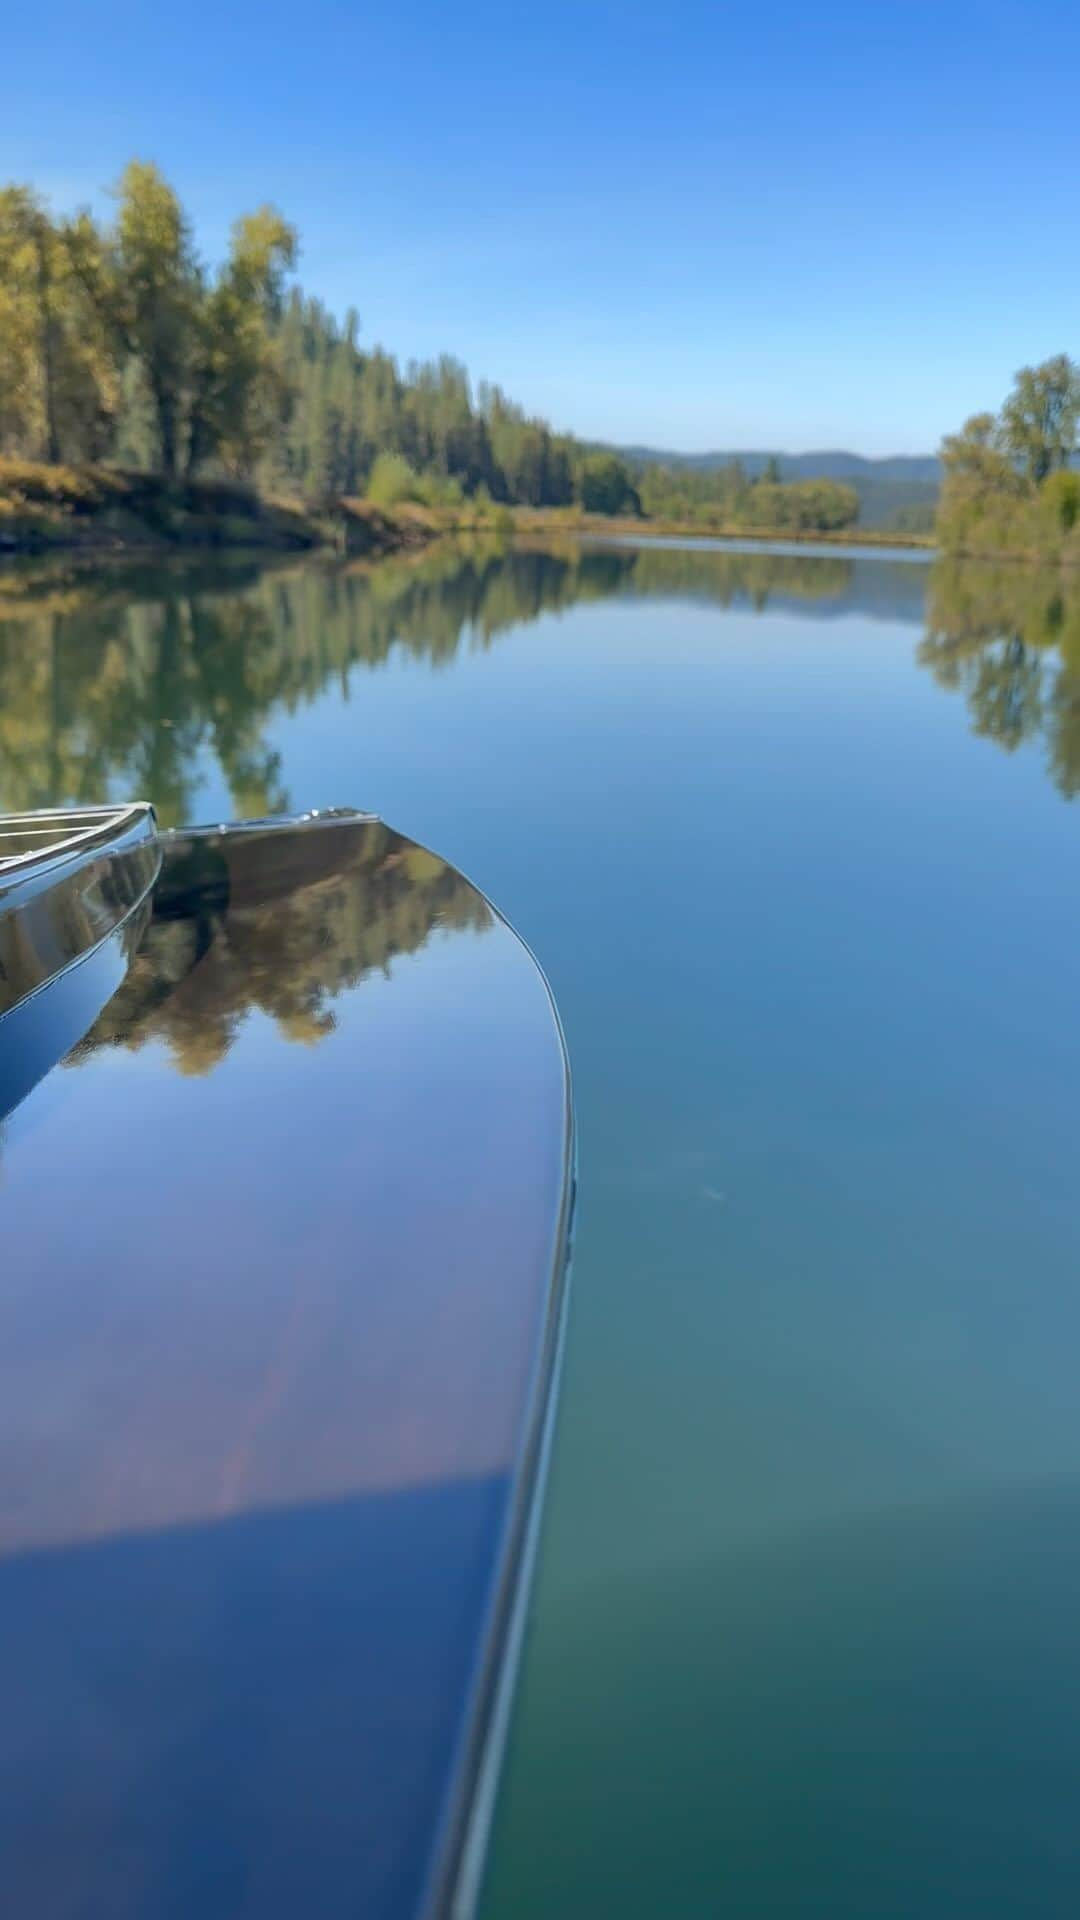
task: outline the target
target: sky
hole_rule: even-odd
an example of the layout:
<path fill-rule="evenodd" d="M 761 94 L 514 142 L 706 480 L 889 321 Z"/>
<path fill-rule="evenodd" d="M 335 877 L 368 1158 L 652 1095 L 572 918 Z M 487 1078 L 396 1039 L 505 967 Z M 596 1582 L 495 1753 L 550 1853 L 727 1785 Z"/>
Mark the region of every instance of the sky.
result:
<path fill-rule="evenodd" d="M 4 19 L 0 178 L 32 181 L 60 207 L 108 207 L 107 188 L 131 156 L 155 160 L 179 190 L 208 260 L 221 256 L 233 216 L 269 199 L 300 229 L 302 284 L 337 310 L 356 307 L 363 337 L 409 359 L 449 351 L 555 425 L 591 438 L 688 450 L 847 448 L 870 455 L 928 452 L 970 413 L 999 404 L 1018 365 L 1080 347 L 1080 112 L 1080 6 L 1073 0 L 855 0 L 631 3 L 410 0 L 408 6 L 317 0 L 188 0 L 177 10 L 129 0 L 53 0 L 47 11 L 11 1 Z"/>

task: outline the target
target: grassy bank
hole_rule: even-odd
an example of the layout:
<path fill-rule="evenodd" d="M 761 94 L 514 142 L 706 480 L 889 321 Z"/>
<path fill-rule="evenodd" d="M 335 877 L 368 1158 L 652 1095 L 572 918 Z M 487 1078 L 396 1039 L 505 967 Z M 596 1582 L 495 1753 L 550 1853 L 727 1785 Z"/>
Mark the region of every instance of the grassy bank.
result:
<path fill-rule="evenodd" d="M 0 459 L 0 555 L 77 549 L 89 553 L 164 551 L 179 549 L 265 549 L 284 552 L 327 547 L 358 554 L 388 552 L 425 543 L 440 530 L 418 514 L 385 513 L 365 502 L 341 501 L 317 514 L 295 501 L 263 496 L 239 484 L 207 481 L 169 482 L 157 474 L 102 467 L 73 467 Z"/>
<path fill-rule="evenodd" d="M 635 535 L 712 540 L 716 539 L 804 545 L 860 546 L 931 550 L 936 545 L 933 535 L 892 532 L 854 527 L 836 531 L 764 527 L 649 517 L 621 516 L 614 518 L 583 513 L 572 509 L 521 509 L 510 510 L 515 533 L 539 535 L 556 530 L 599 536 L 631 537 Z"/>
<path fill-rule="evenodd" d="M 104 467 L 69 468 L 0 458 L 0 555 L 76 549 L 91 553 L 157 551 L 193 548 L 295 551 L 325 547 L 364 557 L 421 547 L 444 534 L 465 532 L 527 537 L 563 533 L 632 537 L 637 534 L 820 544 L 925 547 L 933 544 L 929 537 L 849 530 L 832 533 L 759 528 L 626 516 L 612 518 L 571 509 L 533 509 L 463 503 L 445 507 L 405 503 L 383 509 L 365 500 L 340 499 L 316 511 L 295 500 L 262 496 L 247 487 L 223 481 L 168 482 L 157 474 Z"/>

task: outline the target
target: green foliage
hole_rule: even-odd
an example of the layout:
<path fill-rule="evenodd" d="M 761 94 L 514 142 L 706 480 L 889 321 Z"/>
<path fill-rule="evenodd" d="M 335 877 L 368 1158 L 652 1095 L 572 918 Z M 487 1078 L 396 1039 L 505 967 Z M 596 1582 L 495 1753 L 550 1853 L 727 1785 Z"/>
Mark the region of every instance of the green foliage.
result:
<path fill-rule="evenodd" d="M 250 488 L 223 479 L 170 480 L 161 473 L 125 470 L 105 465 L 72 467 L 0 457 L 0 547 L 13 544 L 22 548 L 162 544 L 305 548 L 320 544 L 322 529 L 290 503 L 276 503 L 259 497 Z"/>
<path fill-rule="evenodd" d="M 858 515 L 858 497 L 854 489 L 842 483 L 825 480 L 811 480 L 789 483 L 771 483 L 764 479 L 748 489 L 741 506 L 740 521 L 748 527 L 807 532 L 814 531 L 835 532 L 854 525 Z"/>
<path fill-rule="evenodd" d="M 1077 425 L 1080 414 L 1080 371 L 1066 355 L 1059 355 L 1037 367 L 1020 369 L 1014 387 L 1001 412 L 1000 440 L 1007 453 L 1034 484 L 1040 485 L 1052 472 L 1066 465 L 1075 449 Z"/>
<path fill-rule="evenodd" d="M 940 544 L 947 554 L 1008 554 L 1052 560 L 1080 559 L 1080 476 L 1070 467 L 1077 451 L 1077 431 L 1080 420 L 1080 370 L 1063 354 L 1035 368 L 1022 369 L 999 415 L 982 413 L 969 420 L 960 433 L 947 437 L 942 446 L 944 477 L 936 525 Z"/>
<path fill-rule="evenodd" d="M 612 454 L 596 453 L 585 457 L 581 464 L 578 480 L 580 502 L 585 511 L 610 516 L 641 513 L 641 501 L 625 463 Z"/>
<path fill-rule="evenodd" d="M 1048 518 L 1056 520 L 1063 534 L 1072 533 L 1080 513 L 1080 474 L 1071 470 L 1061 469 L 1048 475 L 1042 487 L 1042 503 Z"/>
<path fill-rule="evenodd" d="M 274 208 L 266 206 L 235 223 L 229 259 L 216 284 L 204 293 L 197 312 L 192 351 L 192 387 L 189 407 L 187 465 L 189 474 L 215 454 L 232 474 L 250 476 L 289 413 L 289 390 L 281 370 L 278 347 L 271 330 L 280 318 L 285 273 L 295 264 L 297 236 Z"/>
<path fill-rule="evenodd" d="M 276 334 L 283 377 L 292 401 L 288 420 L 258 468 L 261 482 L 315 500 L 371 493 L 371 478 L 379 456 L 394 456 L 408 465 L 416 479 L 407 496 L 443 507 L 478 498 L 537 506 L 563 505 L 572 502 L 571 443 L 554 436 L 543 422 L 529 419 L 496 388 L 482 386 L 474 398 L 465 369 L 450 356 L 402 369 L 381 347 L 360 351 L 355 314 L 340 326 L 319 302 L 294 291 L 286 302 Z"/>
<path fill-rule="evenodd" d="M 760 479 L 751 482 L 737 460 L 725 467 L 700 471 L 652 466 L 643 469 L 640 481 L 642 502 L 646 512 L 654 517 L 698 525 L 704 530 L 712 528 L 813 532 L 835 532 L 854 525 L 858 518 L 859 498 L 852 486 L 825 479 L 784 482 L 769 475 L 780 471 L 775 459 L 768 462 Z"/>
<path fill-rule="evenodd" d="M 395 453 L 383 453 L 377 456 L 368 479 L 366 494 L 368 499 L 382 508 L 390 508 L 406 502 L 418 502 L 421 496 L 418 476 L 402 455 Z"/>
<path fill-rule="evenodd" d="M 27 187 L 14 186 L 0 191 L 0 453 L 15 452 L 57 461 L 65 454 L 73 459 L 95 459 L 104 451 L 117 401 L 114 373 L 95 309 L 78 270 L 81 235 L 80 222 L 54 224 L 43 202 Z"/>
<path fill-rule="evenodd" d="M 159 471 L 173 484 L 201 475 L 232 477 L 317 505 L 363 496 L 385 508 L 410 500 L 451 512 L 469 502 L 482 517 L 501 507 L 572 508 L 609 516 L 655 514 L 693 524 L 808 531 L 842 529 L 857 517 L 853 491 L 822 479 L 784 485 L 775 458 L 755 485 L 735 462 L 719 474 L 672 473 L 653 465 L 636 471 L 611 451 L 587 448 L 525 413 L 494 385 L 473 390 L 466 369 L 449 355 L 405 368 L 380 347 L 360 348 L 358 317 L 350 311 L 342 323 L 288 281 L 297 256 L 297 235 L 275 208 L 265 206 L 235 222 L 227 259 L 212 272 L 197 253 L 190 221 L 175 191 L 151 163 L 131 161 L 116 186 L 116 218 L 101 224 L 87 212 L 59 221 L 26 186 L 0 190 L 0 453 L 57 461 L 106 461 Z"/>
<path fill-rule="evenodd" d="M 161 463 L 167 477 L 179 472 L 183 428 L 182 411 L 200 316 L 200 276 L 189 225 L 174 191 L 151 164 L 134 161 L 124 171 L 116 191 L 119 207 L 116 229 L 106 241 L 99 297 L 123 349 L 142 366 L 155 411 Z"/>
<path fill-rule="evenodd" d="M 75 461 L 133 454 L 173 478 L 211 463 L 228 474 L 249 474 L 288 407 L 272 332 L 280 317 L 284 276 L 295 258 L 296 237 L 273 208 L 264 208 L 236 223 L 228 262 L 216 277 L 208 276 L 196 254 L 189 222 L 174 191 L 152 165 L 132 161 L 116 187 L 117 219 L 105 229 L 84 212 L 71 221 L 57 221 L 27 188 L 0 191 L 0 451 Z"/>
<path fill-rule="evenodd" d="M 453 475 L 444 475 L 431 471 L 419 477 L 418 496 L 423 504 L 446 511 L 453 511 L 463 506 L 466 498 L 465 491 L 460 481 Z"/>

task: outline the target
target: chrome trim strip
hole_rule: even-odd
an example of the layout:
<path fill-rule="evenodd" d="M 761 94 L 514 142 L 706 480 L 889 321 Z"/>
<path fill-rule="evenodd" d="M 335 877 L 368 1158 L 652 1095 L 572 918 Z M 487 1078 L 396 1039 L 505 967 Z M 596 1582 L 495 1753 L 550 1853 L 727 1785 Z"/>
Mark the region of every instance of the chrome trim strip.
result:
<path fill-rule="evenodd" d="M 122 806 L 35 810 L 11 815 L 0 815 L 0 887 L 10 879 L 17 879 L 42 862 L 64 859 L 123 834 L 129 827 L 153 812 L 146 803 L 131 803 Z M 28 847 L 22 851 L 5 853 L 4 843 L 41 839 L 42 844 Z"/>
<path fill-rule="evenodd" d="M 561 1389 L 569 1314 L 573 1227 L 571 1218 L 570 1245 L 540 1445 L 527 1524 L 506 1631 L 502 1659 L 476 1779 L 473 1800 L 460 1855 L 449 1920 L 473 1920 L 483 1890 L 491 1838 L 530 1616 L 536 1567 L 545 1515 L 545 1504 Z"/>
<path fill-rule="evenodd" d="M 16 821 L 61 822 L 74 819 L 84 824 L 53 841 L 46 849 L 29 850 L 0 863 L 0 1018 L 96 947 L 112 933 L 148 895 L 160 871 L 162 856 L 152 807 L 143 803 L 125 807 L 9 817 L 0 829 Z"/>
<path fill-rule="evenodd" d="M 489 1622 L 453 1773 L 453 1787 L 427 1895 L 419 1907 L 424 1920 L 471 1920 L 482 1885 L 485 1856 L 528 1613 L 532 1575 L 542 1519 L 544 1488 L 554 1433 L 568 1308 L 570 1269 L 577 1194 L 576 1136 L 572 1076 L 566 1040 L 551 986 L 530 947 L 488 900 L 492 913 L 507 926 L 529 957 L 545 990 L 563 1063 L 564 1087 L 564 1177 L 561 1213 L 556 1232 L 547 1316 L 538 1347 L 514 1477 L 512 1503 L 492 1585 Z"/>

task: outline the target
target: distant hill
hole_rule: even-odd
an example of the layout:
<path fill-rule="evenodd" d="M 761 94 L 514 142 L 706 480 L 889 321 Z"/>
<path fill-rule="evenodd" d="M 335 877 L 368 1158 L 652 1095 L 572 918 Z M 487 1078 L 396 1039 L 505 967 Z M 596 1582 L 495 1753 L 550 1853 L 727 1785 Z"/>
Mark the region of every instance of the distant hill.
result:
<path fill-rule="evenodd" d="M 860 496 L 860 525 L 885 528 L 905 523 L 913 514 L 928 524 L 937 500 L 941 477 L 940 461 L 933 455 L 870 459 L 842 450 L 827 450 L 796 454 L 758 450 L 719 451 L 696 454 L 677 453 L 644 446 L 623 446 L 611 450 L 635 465 L 656 464 L 705 472 L 739 461 L 749 476 L 759 475 L 771 458 L 778 462 L 782 480 L 797 480 L 820 476 L 852 485 Z"/>

